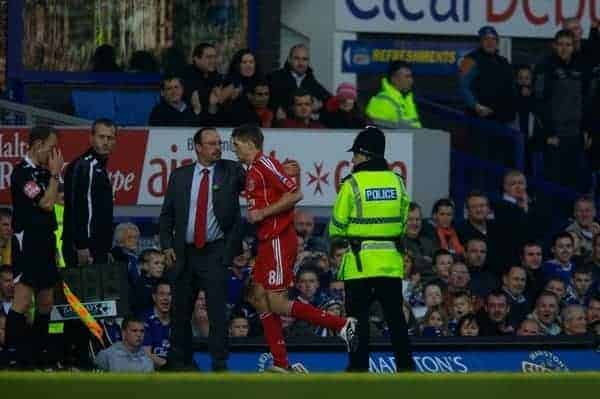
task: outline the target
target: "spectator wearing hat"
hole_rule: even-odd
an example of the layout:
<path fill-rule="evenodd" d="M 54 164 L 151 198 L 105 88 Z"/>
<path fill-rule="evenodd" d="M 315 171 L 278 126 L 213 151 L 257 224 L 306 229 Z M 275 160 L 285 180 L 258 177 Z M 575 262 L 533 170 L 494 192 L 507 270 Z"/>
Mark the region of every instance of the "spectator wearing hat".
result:
<path fill-rule="evenodd" d="M 479 117 L 497 121 L 503 123 L 511 123 L 515 117 L 515 102 L 516 92 L 514 86 L 512 69 L 507 59 L 498 53 L 498 32 L 491 26 L 484 26 L 478 32 L 480 43 L 479 48 L 466 55 L 460 65 L 459 76 L 461 93 L 464 101 L 471 113 Z"/>
<path fill-rule="evenodd" d="M 343 83 L 338 86 L 336 95 L 329 98 L 325 105 L 325 108 L 321 115 L 320 121 L 327 127 L 333 129 L 355 129 L 364 127 L 365 123 L 361 116 L 361 112 L 357 103 L 357 94 L 356 87 L 349 83 Z"/>
<path fill-rule="evenodd" d="M 400 61 L 394 61 L 389 65 L 386 77 L 382 78 L 381 85 L 381 91 L 376 95 L 370 99 L 366 109 L 366 114 L 369 120 L 375 125 L 381 128 L 408 128 L 406 127 L 418 128 L 422 127 L 416 103 L 414 99 L 413 86 L 413 77 L 411 68 L 408 63 Z"/>

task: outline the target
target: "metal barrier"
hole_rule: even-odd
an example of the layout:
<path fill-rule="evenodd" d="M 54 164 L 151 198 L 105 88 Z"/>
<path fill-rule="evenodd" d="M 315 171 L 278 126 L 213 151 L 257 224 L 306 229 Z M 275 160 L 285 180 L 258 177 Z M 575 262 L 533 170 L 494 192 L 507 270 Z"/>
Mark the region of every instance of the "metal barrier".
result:
<path fill-rule="evenodd" d="M 64 114 L 22 104 L 10 101 L 0 99 L 0 125 L 20 126 L 43 125 L 76 126 L 88 126 L 93 122 L 90 120 L 79 118 Z"/>

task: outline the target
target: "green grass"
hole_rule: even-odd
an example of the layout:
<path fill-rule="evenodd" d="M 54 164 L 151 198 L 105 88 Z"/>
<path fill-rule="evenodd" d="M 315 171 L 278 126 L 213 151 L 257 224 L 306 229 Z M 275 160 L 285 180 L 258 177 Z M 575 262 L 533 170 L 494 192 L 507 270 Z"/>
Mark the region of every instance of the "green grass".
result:
<path fill-rule="evenodd" d="M 85 399 L 100 398 L 104 399 L 135 398 L 187 399 L 228 398 L 249 399 L 253 398 L 310 399 L 343 398 L 382 399 L 467 398 L 488 399 L 497 398 L 508 399 L 525 398 L 530 399 L 543 398 L 578 399 L 586 397 L 596 397 L 600 387 L 600 373 L 520 374 L 413 374 L 391 375 L 321 374 L 297 375 L 254 374 L 178 374 L 174 373 L 145 375 L 64 373 L 49 374 L 45 373 L 0 373 L 0 396 L 12 399 L 36 398 Z"/>

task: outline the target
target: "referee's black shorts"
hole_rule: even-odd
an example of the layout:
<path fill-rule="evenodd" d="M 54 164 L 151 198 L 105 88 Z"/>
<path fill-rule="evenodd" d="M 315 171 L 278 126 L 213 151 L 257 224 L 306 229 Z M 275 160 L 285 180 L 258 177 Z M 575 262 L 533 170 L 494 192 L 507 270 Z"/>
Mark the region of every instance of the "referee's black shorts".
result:
<path fill-rule="evenodd" d="M 56 285 L 60 277 L 56 259 L 56 240 L 54 232 L 44 231 L 41 229 L 38 231 L 34 230 L 32 231 L 28 230 L 14 235 L 13 245 L 13 261 L 15 280 L 37 290 L 52 288 Z"/>

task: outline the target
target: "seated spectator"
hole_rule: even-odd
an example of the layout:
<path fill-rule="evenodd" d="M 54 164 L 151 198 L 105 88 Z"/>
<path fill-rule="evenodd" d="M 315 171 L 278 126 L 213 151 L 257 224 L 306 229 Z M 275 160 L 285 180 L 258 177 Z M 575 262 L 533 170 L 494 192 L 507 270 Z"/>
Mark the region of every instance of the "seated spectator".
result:
<path fill-rule="evenodd" d="M 357 102 L 357 94 L 356 87 L 349 83 L 342 83 L 337 87 L 336 95 L 329 98 L 321 114 L 320 120 L 327 128 L 334 129 L 358 129 L 365 127 L 365 122 L 362 117 Z"/>
<path fill-rule="evenodd" d="M 434 205 L 432 211 L 432 219 L 435 224 L 436 236 L 439 241 L 441 249 L 445 249 L 456 255 L 463 256 L 464 254 L 464 248 L 459 239 L 456 231 L 453 226 L 453 221 L 455 209 L 454 203 L 449 199 L 439 199 Z"/>
<path fill-rule="evenodd" d="M 529 302 L 533 303 L 539 294 L 543 290 L 544 282 L 542 267 L 542 248 L 540 244 L 536 242 L 531 241 L 524 244 L 521 251 L 520 259 L 520 263 L 525 269 L 527 273 L 527 280 L 526 284 L 525 295 Z"/>
<path fill-rule="evenodd" d="M 468 241 L 475 238 L 485 241 L 488 254 L 488 270 L 499 274 L 501 273 L 497 271 L 502 269 L 501 265 L 496 264 L 495 259 L 497 258 L 496 243 L 499 239 L 496 227 L 496 222 L 490 218 L 491 212 L 488 197 L 480 191 L 475 190 L 469 193 L 465 201 L 465 205 L 467 212 L 467 219 L 456 229 L 461 243 L 465 248 Z"/>
<path fill-rule="evenodd" d="M 133 317 L 126 317 L 122 324 L 122 332 L 123 340 L 114 344 L 108 348 L 99 352 L 95 359 L 96 366 L 102 371 L 113 372 L 146 373 L 154 371 L 154 364 L 142 347 L 144 339 L 144 323 L 141 319 Z"/>
<path fill-rule="evenodd" d="M 296 234 L 304 239 L 304 249 L 311 250 L 309 251 L 327 252 L 325 241 L 315 233 L 315 219 L 313 214 L 306 210 L 297 208 L 294 214 L 294 225 L 296 232 Z M 313 246 L 313 249 L 308 247 Z"/>
<path fill-rule="evenodd" d="M 562 279 L 557 277 L 554 277 L 547 280 L 545 287 L 544 285 L 544 290 L 552 293 L 556 295 L 559 300 L 559 307 L 562 308 L 567 302 L 567 297 L 568 291 L 567 286 Z"/>
<path fill-rule="evenodd" d="M 540 328 L 540 335 L 548 335 L 555 336 L 561 333 L 560 323 L 558 318 L 559 310 L 559 299 L 553 292 L 544 291 L 538 296 L 534 310 L 528 317 L 530 319 L 535 321 Z"/>
<path fill-rule="evenodd" d="M 235 338 L 241 338 L 248 337 L 250 326 L 249 328 L 249 323 L 245 315 L 237 314 L 232 316 L 229 326 L 229 336 Z"/>
<path fill-rule="evenodd" d="M 250 263 L 252 255 L 250 244 L 247 240 L 243 240 L 242 243 L 243 253 L 233 258 L 232 265 L 230 269 L 231 273 L 228 285 L 228 297 L 227 304 L 230 309 L 234 307 L 242 302 L 242 291 L 247 282 L 250 277 L 251 270 Z"/>
<path fill-rule="evenodd" d="M 287 60 L 284 67 L 272 73 L 269 78 L 271 91 L 271 99 L 270 108 L 274 110 L 279 114 L 285 114 L 295 101 L 293 95 L 299 88 L 305 92 L 312 98 L 311 103 L 312 108 L 317 114 L 323 105 L 331 95 L 316 79 L 310 66 L 310 57 L 309 50 L 304 44 L 297 44 L 290 48 Z"/>
<path fill-rule="evenodd" d="M 536 238 L 537 224 L 534 210 L 530 204 L 530 200 L 527 191 L 527 181 L 523 173 L 517 170 L 510 170 L 505 174 L 503 182 L 503 196 L 501 201 L 497 202 L 494 206 L 495 219 L 497 228 L 498 244 L 497 248 L 498 258 L 498 264 L 505 266 L 517 263 L 519 259 L 520 251 L 524 244 L 528 241 Z M 499 270 L 500 275 L 505 270 Z"/>
<path fill-rule="evenodd" d="M 139 261 L 141 272 L 141 276 L 136 283 L 131 304 L 134 314 L 141 314 L 153 306 L 152 294 L 157 283 L 162 279 L 165 268 L 165 261 L 164 256 L 158 249 L 146 249 L 140 254 Z"/>
<path fill-rule="evenodd" d="M 341 239 L 333 239 L 330 244 L 329 253 L 329 261 L 330 269 L 337 275 L 342 260 L 344 255 L 348 249 L 348 245 L 346 241 Z"/>
<path fill-rule="evenodd" d="M 91 59 L 91 72 L 121 72 L 122 68 L 117 64 L 116 59 L 116 52 L 113 46 L 108 44 L 104 44 L 96 48 L 96 49 Z"/>
<path fill-rule="evenodd" d="M 127 264 L 129 286 L 133 289 L 141 274 L 138 263 L 138 256 L 140 232 L 138 227 L 132 223 L 121 223 L 115 227 L 114 235 L 115 245 L 111 250 L 111 254 L 115 262 L 120 263 Z"/>
<path fill-rule="evenodd" d="M 571 299 L 570 303 L 575 304 L 584 305 L 588 303 L 590 295 L 592 294 L 592 268 L 588 265 L 581 265 L 574 268 L 573 278 L 571 284 Z"/>
<path fill-rule="evenodd" d="M 591 297 L 588 303 L 586 315 L 586 318 L 589 326 L 593 323 L 600 321 L 600 294 L 597 293 L 595 296 Z"/>
<path fill-rule="evenodd" d="M 12 211 L 7 208 L 0 208 L 0 265 L 12 265 L 12 239 L 13 235 L 12 222 Z"/>
<path fill-rule="evenodd" d="M 541 335 L 540 328 L 538 323 L 532 319 L 524 319 L 520 324 L 515 335 L 520 336 L 536 336 Z"/>
<path fill-rule="evenodd" d="M 245 95 L 250 87 L 253 87 L 256 80 L 262 76 L 257 63 L 255 54 L 250 49 L 246 48 L 237 51 L 232 57 L 224 84 L 224 90 L 231 86 L 233 94 L 231 100 L 235 100 L 240 95 Z"/>
<path fill-rule="evenodd" d="M 203 290 L 199 290 L 194 304 L 194 308 L 191 322 L 192 330 L 193 337 L 198 338 L 204 338 L 208 337 L 210 327 L 209 322 L 206 303 L 206 292 Z"/>
<path fill-rule="evenodd" d="M 417 270 L 421 273 L 421 277 L 425 280 L 429 280 L 433 277 L 432 264 L 434 252 L 438 249 L 439 245 L 424 233 L 423 228 L 421 207 L 417 203 L 411 202 L 409 206 L 409 210 L 404 239 L 404 244 L 407 250 L 410 250 L 415 258 L 415 265 Z"/>
<path fill-rule="evenodd" d="M 218 110 L 214 107 L 209 107 L 203 108 L 196 94 L 191 97 L 189 105 L 183 98 L 184 90 L 183 81 L 178 77 L 173 77 L 169 76 L 164 78 L 161 83 L 161 101 L 152 109 L 148 123 L 151 126 L 200 126 L 203 122 L 210 125 L 211 120 L 207 117 L 209 113 L 214 116 Z M 213 98 L 213 105 L 216 105 L 216 99 Z"/>
<path fill-rule="evenodd" d="M 586 315 L 585 308 L 581 305 L 572 304 L 565 307 L 562 312 L 562 323 L 563 333 L 566 335 L 583 335 L 587 334 Z"/>
<path fill-rule="evenodd" d="M 510 307 L 508 301 L 508 297 L 503 291 L 497 290 L 487 295 L 483 311 L 479 312 L 478 316 L 480 328 L 480 334 L 483 336 L 493 336 L 513 334 L 515 330 L 514 326 L 510 324 L 509 317 Z"/>
<path fill-rule="evenodd" d="M 441 306 L 436 306 L 429 309 L 423 318 L 421 325 L 421 336 L 426 337 L 438 337 L 447 336 L 448 332 L 447 328 L 448 320 L 447 316 L 445 312 Z"/>
<path fill-rule="evenodd" d="M 285 119 L 277 121 L 276 127 L 283 128 L 321 129 L 325 128 L 321 123 L 312 119 L 313 99 L 307 91 L 298 88 L 293 95 L 293 103 L 291 109 L 291 116 L 289 116 Z"/>
<path fill-rule="evenodd" d="M 427 311 L 436 307 L 437 306 L 443 306 L 444 304 L 442 290 L 440 286 L 434 283 L 427 283 L 424 288 L 424 308 L 413 308 L 413 312 L 416 318 L 420 319 L 424 316 Z"/>
<path fill-rule="evenodd" d="M 244 124 L 255 124 L 265 128 L 272 128 L 274 121 L 274 114 L 272 110 L 268 108 L 268 104 L 270 96 L 270 89 L 267 81 L 262 78 L 256 78 L 248 83 L 243 94 L 222 110 L 219 117 L 224 124 L 229 125 L 236 126 Z"/>
<path fill-rule="evenodd" d="M 579 239 L 579 244 L 582 250 L 581 256 L 585 257 L 589 257 L 592 253 L 593 236 L 600 234 L 600 225 L 596 220 L 596 209 L 592 196 L 585 195 L 577 199 L 574 206 L 574 216 L 575 220 L 566 229 L 566 231 L 575 233 Z"/>
<path fill-rule="evenodd" d="M 489 271 L 486 263 L 487 257 L 487 243 L 483 240 L 478 238 L 474 238 L 467 241 L 465 256 L 465 262 L 469 270 L 471 279 L 470 286 L 472 293 L 480 297 L 484 298 L 493 290 L 499 288 L 496 276 Z"/>
<path fill-rule="evenodd" d="M 12 303 L 14 296 L 14 275 L 12 267 L 3 264 L 0 268 L 0 314 L 8 315 L 8 313 L 12 307 Z"/>
<path fill-rule="evenodd" d="M 222 87 L 223 81 L 223 76 L 217 72 L 217 52 L 215 46 L 209 43 L 200 43 L 194 48 L 192 56 L 192 64 L 188 65 L 184 71 L 183 80 L 185 83 L 185 91 L 184 98 L 191 102 L 192 97 L 196 97 L 202 110 L 208 110 L 212 102 L 214 108 L 219 100 L 219 91 L 214 89 Z M 212 94 L 213 99 L 210 98 Z"/>
<path fill-rule="evenodd" d="M 147 311 L 144 316 L 144 337 L 143 344 L 144 350 L 153 362 L 155 369 L 163 368 L 167 363 L 168 354 L 170 347 L 170 341 L 171 327 L 170 316 L 172 300 L 171 285 L 168 281 L 162 280 L 155 285 L 152 296 L 154 307 Z"/>
<path fill-rule="evenodd" d="M 468 292 L 464 291 L 460 291 L 452 295 L 450 304 L 448 304 L 450 309 L 451 309 L 450 313 L 452 318 L 448 324 L 448 329 L 451 335 L 457 335 L 457 332 L 459 332 L 458 325 L 461 319 L 468 314 L 472 314 L 474 310 L 471 296 Z"/>
<path fill-rule="evenodd" d="M 345 311 L 343 302 L 338 299 L 331 299 L 324 302 L 320 307 L 321 309 L 329 314 L 332 314 L 336 316 L 343 317 L 345 316 Z M 316 336 L 323 337 L 334 337 L 339 335 L 337 331 L 321 327 L 317 327 L 315 333 Z"/>
<path fill-rule="evenodd" d="M 404 303 L 408 303 L 411 308 L 421 308 L 425 306 L 424 293 L 424 282 L 419 273 L 414 266 L 414 258 L 410 252 L 404 253 L 404 263 L 403 292 Z"/>
<path fill-rule="evenodd" d="M 514 326 L 518 326 L 531 310 L 531 306 L 525 295 L 524 296 L 527 280 L 527 272 L 522 266 L 514 265 L 507 269 L 502 279 L 502 290 L 507 296 L 510 308 L 509 317 L 509 323 Z"/>
<path fill-rule="evenodd" d="M 331 299 L 335 299 L 340 300 L 344 305 L 345 303 L 345 290 L 344 281 L 340 280 L 335 280 L 330 283 L 329 288 L 328 295 Z"/>
<path fill-rule="evenodd" d="M 544 278 L 547 281 L 553 277 L 557 277 L 563 280 L 567 286 L 571 283 L 573 272 L 575 266 L 572 261 L 573 253 L 573 239 L 569 233 L 563 232 L 554 236 L 553 240 L 552 253 L 555 256 L 549 261 L 545 262 L 542 266 L 542 270 Z"/>
<path fill-rule="evenodd" d="M 386 77 L 382 78 L 380 92 L 370 99 L 366 108 L 365 112 L 369 121 L 380 128 L 388 128 L 392 129 L 401 128 L 422 128 L 417 106 L 414 97 L 413 86 L 414 82 L 413 77 L 412 70 L 409 64 L 403 61 L 394 61 L 389 64 Z"/>
<path fill-rule="evenodd" d="M 434 276 L 433 281 L 440 285 L 444 289 L 446 289 L 448 285 L 450 268 L 454 262 L 454 256 L 448 251 L 444 249 L 439 249 L 434 253 L 433 260 L 433 266 Z"/>
<path fill-rule="evenodd" d="M 456 328 L 456 335 L 461 337 L 470 336 L 470 337 L 475 336 L 480 336 L 480 330 L 479 323 L 474 314 L 468 313 L 461 317 L 458 321 Z"/>
<path fill-rule="evenodd" d="M 448 295 L 452 295 L 460 291 L 470 291 L 470 285 L 471 279 L 469 270 L 465 264 L 457 260 L 450 268 L 447 291 Z"/>
<path fill-rule="evenodd" d="M 327 300 L 326 295 L 319 289 L 320 287 L 318 275 L 318 271 L 312 267 L 304 267 L 298 272 L 296 277 L 295 288 L 297 292 L 296 300 L 318 307 Z"/>
<path fill-rule="evenodd" d="M 600 284 L 600 234 L 596 234 L 593 239 L 593 246 L 591 256 L 586 260 L 586 264 L 592 269 L 593 280 L 595 284 Z"/>

